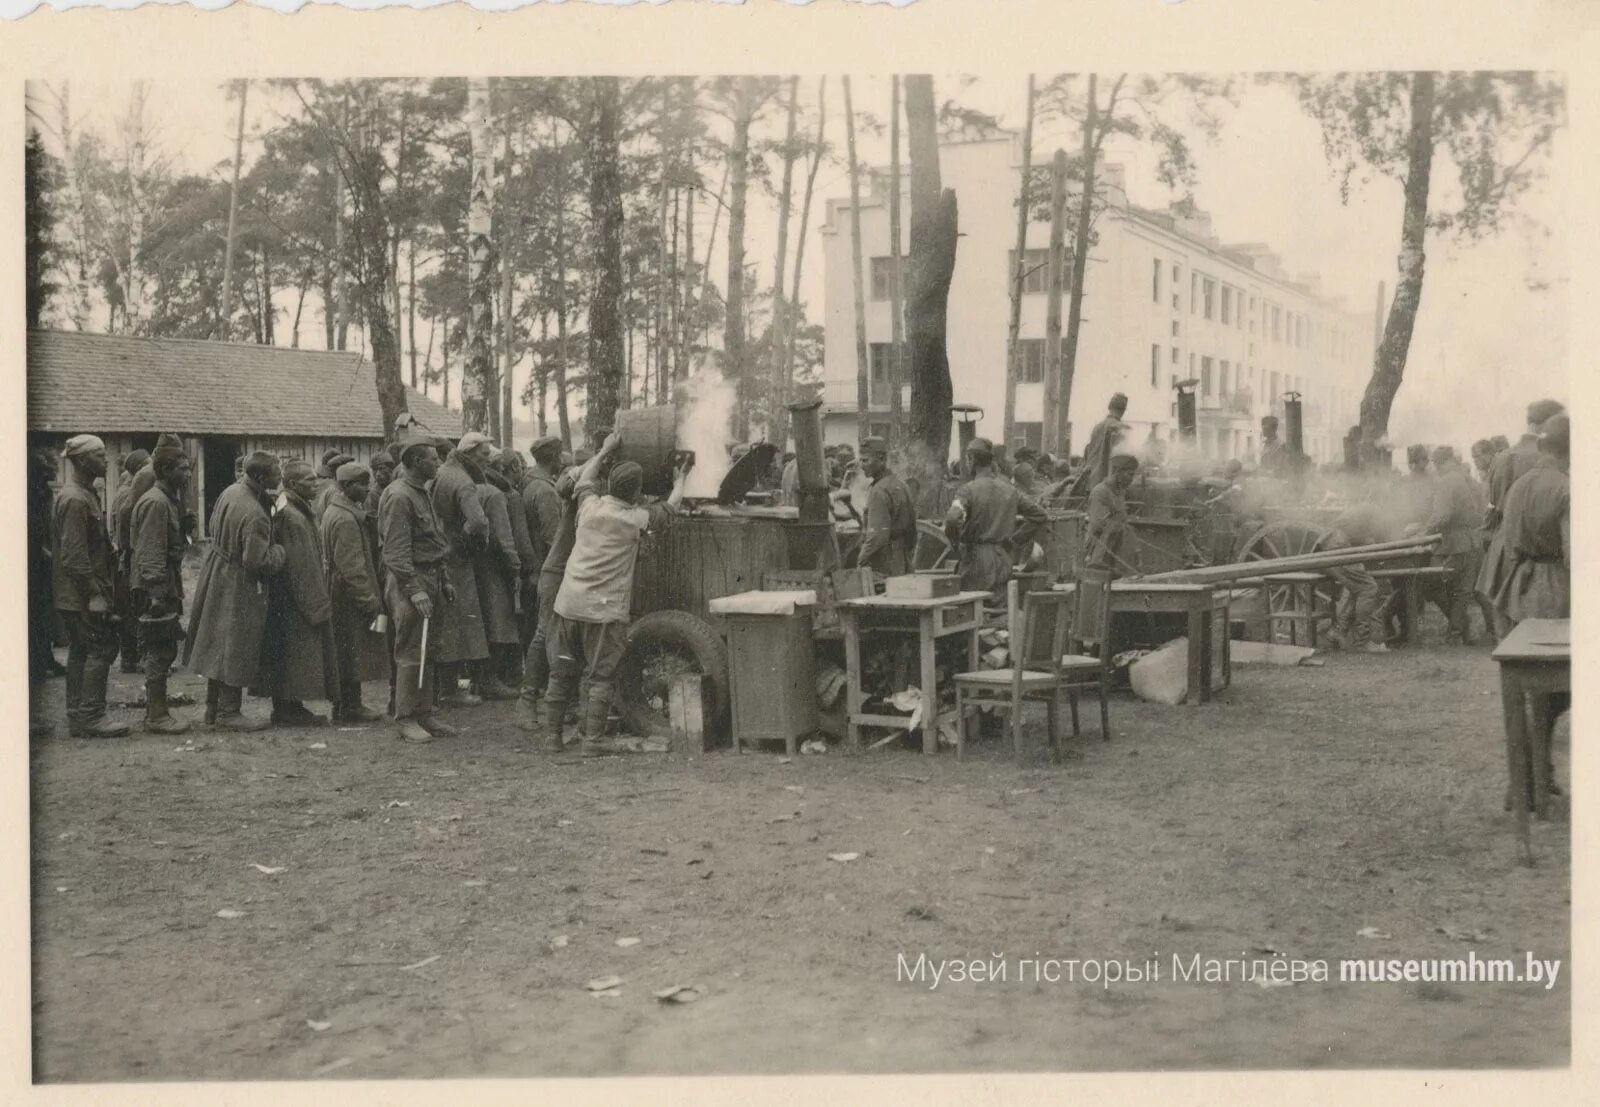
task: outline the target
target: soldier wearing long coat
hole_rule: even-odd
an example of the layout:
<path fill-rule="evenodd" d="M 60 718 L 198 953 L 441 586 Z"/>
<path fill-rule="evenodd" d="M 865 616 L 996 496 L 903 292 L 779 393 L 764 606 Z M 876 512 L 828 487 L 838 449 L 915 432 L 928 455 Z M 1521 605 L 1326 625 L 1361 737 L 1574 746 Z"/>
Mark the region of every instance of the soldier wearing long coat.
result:
<path fill-rule="evenodd" d="M 273 536 L 286 553 L 282 572 L 269 585 L 269 614 L 263 644 L 264 653 L 259 693 L 272 696 L 272 721 L 279 725 L 324 725 L 328 719 L 304 707 L 305 700 L 337 700 L 339 687 L 332 622 L 332 606 L 326 583 L 321 544 L 311 500 L 316 496 L 315 472 L 308 462 L 293 460 L 284 469 L 285 501 L 273 519 Z"/>
<path fill-rule="evenodd" d="M 370 471 L 354 462 L 341 466 L 336 474 L 337 488 L 329 498 L 319 525 L 323 551 L 325 578 L 331 603 L 339 692 L 333 708 L 336 722 L 367 722 L 380 718 L 380 713 L 366 707 L 361 700 L 361 684 L 366 681 L 388 680 L 390 673 L 389 647 L 384 634 L 370 629 L 375 618 L 384 612 L 383 591 L 378 568 L 375 521 L 365 508 Z"/>
<path fill-rule="evenodd" d="M 454 601 L 441 604 L 432 621 L 429 654 L 439 665 L 442 702 L 470 703 L 474 698 L 458 693 L 459 663 L 485 660 L 488 656 L 488 642 L 485 632 L 475 566 L 476 553 L 486 546 L 489 527 L 478 489 L 478 464 L 473 456 L 489 439 L 474 431 L 464 436 L 438 471 L 430 495 L 450 549 L 445 560 L 446 576 L 454 591 Z"/>
<path fill-rule="evenodd" d="M 285 550 L 274 541 L 266 489 L 277 485 L 282 475 L 277 457 L 258 451 L 246 460 L 242 478 L 222 492 L 213 511 L 210 531 L 212 543 L 197 580 L 183 662 L 209 681 L 206 720 L 234 730 L 260 730 L 267 723 L 246 718 L 241 714 L 241 690 L 259 681 L 268 607 L 268 583 L 284 566 Z"/>

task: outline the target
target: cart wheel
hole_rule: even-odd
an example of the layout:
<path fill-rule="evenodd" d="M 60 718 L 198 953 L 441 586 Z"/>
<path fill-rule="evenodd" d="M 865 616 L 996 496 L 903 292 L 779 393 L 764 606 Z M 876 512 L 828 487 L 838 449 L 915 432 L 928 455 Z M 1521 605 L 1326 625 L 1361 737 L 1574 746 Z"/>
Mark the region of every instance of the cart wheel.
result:
<path fill-rule="evenodd" d="M 925 520 L 918 520 L 917 525 L 917 539 L 913 554 L 913 568 L 917 570 L 933 569 L 950 559 L 952 547 L 942 528 Z"/>
<path fill-rule="evenodd" d="M 721 637 L 708 621 L 686 611 L 664 610 L 645 614 L 630 626 L 627 646 L 616 676 L 617 707 L 630 734 L 647 737 L 670 737 L 668 698 L 672 679 L 681 675 L 698 674 L 709 677 L 705 719 L 708 729 L 722 729 L 731 706 L 726 648 Z"/>
<path fill-rule="evenodd" d="M 1314 553 L 1323 550 L 1331 534 L 1331 529 L 1310 522 L 1286 520 L 1267 523 L 1245 536 L 1235 554 L 1234 560 L 1240 562 L 1258 561 Z M 1337 587 L 1325 578 L 1312 586 L 1317 639 L 1319 643 L 1328 639 L 1332 631 Z M 1274 586 L 1267 589 L 1269 611 L 1274 615 L 1294 609 L 1294 591 L 1289 586 Z"/>

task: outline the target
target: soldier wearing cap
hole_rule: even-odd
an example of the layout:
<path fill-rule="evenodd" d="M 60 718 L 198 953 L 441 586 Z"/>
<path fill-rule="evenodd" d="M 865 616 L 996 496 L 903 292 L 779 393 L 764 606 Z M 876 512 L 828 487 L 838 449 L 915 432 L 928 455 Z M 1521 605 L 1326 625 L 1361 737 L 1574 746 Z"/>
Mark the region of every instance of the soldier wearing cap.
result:
<path fill-rule="evenodd" d="M 111 534 L 116 557 L 115 597 L 119 626 L 121 668 L 124 673 L 140 672 L 140 656 L 138 605 L 130 582 L 132 551 L 130 524 L 132 509 L 137 501 L 133 495 L 133 477 L 152 459 L 149 451 L 137 448 L 124 458 L 122 467 L 123 475 L 111 506 Z"/>
<path fill-rule="evenodd" d="M 545 723 L 544 748 L 555 752 L 562 748 L 566 704 L 575 691 L 580 669 L 587 684 L 582 741 L 584 753 L 594 752 L 608 721 L 615 672 L 625 648 L 635 566 L 640 540 L 646 530 L 667 525 L 681 500 L 690 463 L 686 458 L 678 464 L 672 490 L 666 502 L 645 507 L 638 504 L 644 473 L 636 462 L 623 462 L 612 469 L 603 494 L 600 490 L 599 471 L 621 443 L 613 432 L 579 475 L 576 490 L 578 504 L 576 537 L 555 603 L 555 648 L 544 704 Z"/>
<path fill-rule="evenodd" d="M 336 449 L 325 452 L 321 465 L 317 471 L 315 482 L 315 492 L 310 506 L 314 519 L 319 522 L 330 498 L 337 490 L 336 472 L 344 465 L 356 461 L 352 455 Z"/>
<path fill-rule="evenodd" d="M 888 468 L 888 444 L 881 437 L 869 437 L 861 442 L 862 471 L 873 482 L 868 493 L 856 563 L 885 576 L 898 576 L 909 572 L 917 535 L 915 510 L 909 490 L 899 476 Z"/>
<path fill-rule="evenodd" d="M 1261 446 L 1258 470 L 1265 475 L 1278 478 L 1284 478 L 1290 475 L 1291 458 L 1287 446 L 1278 439 L 1279 421 L 1275 415 L 1268 415 L 1261 418 Z"/>
<path fill-rule="evenodd" d="M 321 542 L 311 501 L 318 495 L 318 476 L 309 462 L 294 458 L 282 466 L 283 499 L 273 518 L 274 541 L 285 550 L 284 568 L 268 583 L 269 611 L 263 649 L 263 664 L 256 694 L 271 696 L 272 723 L 281 726 L 323 726 L 329 719 L 305 707 L 305 700 L 339 701 L 339 682 L 329 600 Z"/>
<path fill-rule="evenodd" d="M 1489 509 L 1484 522 L 1491 535 L 1477 583 L 1477 591 L 1495 603 L 1497 617 L 1502 619 L 1496 629 L 1497 637 L 1503 637 L 1511 627 L 1501 618 L 1502 608 L 1497 599 L 1512 565 L 1502 531 L 1505 500 L 1512 486 L 1538 463 L 1540 456 L 1538 445 L 1539 436 L 1546 422 L 1555 416 L 1565 412 L 1564 406 L 1557 401 L 1546 399 L 1529 404 L 1526 414 L 1526 429 L 1516 446 L 1506 446 L 1491 465 L 1488 481 Z"/>
<path fill-rule="evenodd" d="M 272 495 L 280 485 L 282 472 L 278 457 L 259 451 L 246 457 L 242 479 L 223 490 L 213 510 L 210 535 L 212 544 L 201 567 L 192 608 L 183 662 L 208 680 L 206 721 L 234 731 L 257 731 L 268 725 L 266 721 L 247 718 L 242 713 L 242 690 L 258 682 L 268 609 L 268 582 L 284 568 L 285 550 L 273 540 L 270 510 Z"/>
<path fill-rule="evenodd" d="M 52 508 L 52 582 L 55 606 L 65 624 L 68 640 L 66 692 L 69 731 L 73 737 L 118 737 L 129 733 L 126 725 L 112 723 L 106 716 L 106 696 L 109 668 L 119 649 L 113 620 L 114 564 L 110 538 L 94 482 L 108 471 L 104 442 L 94 435 L 82 434 L 68 440 L 64 451 L 72 472 L 56 496 Z"/>
<path fill-rule="evenodd" d="M 459 689 L 462 666 L 487 660 L 489 652 L 475 565 L 478 554 L 488 546 L 489 525 L 479 490 L 482 465 L 487 463 L 492 447 L 487 434 L 467 432 L 447 459 L 439 466 L 431 491 L 433 503 L 449 545 L 444 567 L 455 598 L 440 605 L 432 622 L 431 656 L 437 661 L 441 703 L 448 706 L 471 706 L 482 702 L 479 696 Z"/>
<path fill-rule="evenodd" d="M 1036 531 L 1049 523 L 1044 509 L 995 472 L 993 443 L 981 436 L 969 442 L 966 454 L 971 479 L 957 489 L 945 517 L 945 531 L 958 550 L 962 590 L 1001 593 L 1012 575 L 1011 546 L 1030 544 Z"/>
<path fill-rule="evenodd" d="M 1436 583 L 1432 597 L 1446 614 L 1449 626 L 1449 640 L 1471 644 L 1469 597 L 1477 578 L 1481 560 L 1478 532 L 1481 516 L 1464 470 L 1450 446 L 1439 446 L 1432 453 L 1435 475 L 1430 484 L 1431 495 L 1426 518 L 1407 527 L 1406 534 L 1438 534 L 1442 536 L 1434 555 L 1434 563 L 1451 571 Z M 1492 633 L 1492 625 L 1485 629 Z"/>
<path fill-rule="evenodd" d="M 536 686 L 540 695 L 548 673 L 543 661 L 528 652 L 538 629 L 544 609 L 554 602 L 553 588 L 547 602 L 540 585 L 543 565 L 549 553 L 561 524 L 562 502 L 555 487 L 560 475 L 561 439 L 545 434 L 528 448 L 532 463 L 524 475 L 512 510 L 521 512 L 529 539 L 530 553 L 524 563 L 522 647 L 525 655 L 524 672 L 528 676 L 528 666 L 538 667 Z"/>
<path fill-rule="evenodd" d="M 383 491 L 394 478 L 398 463 L 397 452 L 394 448 L 394 443 L 390 443 L 385 449 L 375 452 L 368 464 L 370 471 L 370 481 L 366 500 L 364 505 L 370 517 L 375 520 L 378 500 Z"/>
<path fill-rule="evenodd" d="M 432 635 L 432 624 L 441 607 L 457 599 L 445 567 L 450 546 L 427 486 L 435 479 L 440 463 L 432 438 L 410 434 L 398 440 L 401 470 L 380 498 L 378 520 L 381 558 L 385 573 L 385 601 L 393 621 L 394 716 L 399 738 L 421 742 L 455 735 L 455 728 L 434 716 L 435 682 L 428 662 L 434 657 L 436 640 Z M 424 628 L 429 632 L 424 652 Z"/>
<path fill-rule="evenodd" d="M 1502 504 L 1504 521 L 1502 531 L 1507 567 L 1494 600 L 1507 634 L 1520 621 L 1533 618 L 1562 619 L 1571 617 L 1570 420 L 1564 411 L 1544 419 L 1537 443 L 1538 459 L 1507 491 Z M 1549 734 L 1557 717 L 1570 706 L 1570 692 L 1535 698 L 1534 723 L 1545 736 L 1542 745 L 1547 759 L 1550 755 Z M 1546 760 L 1546 775 L 1552 794 L 1559 794 L 1551 764 Z"/>
<path fill-rule="evenodd" d="M 319 522 L 326 585 L 330 601 L 338 690 L 333 696 L 333 721 L 349 723 L 371 722 L 382 716 L 362 702 L 362 682 L 390 679 L 389 649 L 384 633 L 372 629 L 375 619 L 384 613 L 383 589 L 378 567 L 376 522 L 366 508 L 371 482 L 371 471 L 357 462 L 346 462 L 335 473 L 336 485 Z"/>
<path fill-rule="evenodd" d="M 529 447 L 535 464 L 521 495 L 535 545 L 545 551 L 537 564 L 536 605 L 532 630 L 525 653 L 524 676 L 517 709 L 518 725 L 529 732 L 537 727 L 536 707 L 549 682 L 553 664 L 554 605 L 576 537 L 577 519 L 576 488 L 578 472 L 562 465 L 561 440 L 547 435 Z"/>
<path fill-rule="evenodd" d="M 478 486 L 479 498 L 489 525 L 486 543 L 473 559 L 489 656 L 476 666 L 473 683 L 474 692 L 484 700 L 502 700 L 515 698 L 519 692 L 502 678 L 510 667 L 519 667 L 519 630 L 515 613 L 516 595 L 521 573 L 521 563 L 508 508 L 509 484 L 498 468 L 498 453 L 492 445 L 487 445 L 488 453 L 479 470 L 482 480 Z M 519 673 L 511 679 L 521 682 Z"/>
<path fill-rule="evenodd" d="M 1110 475 L 1091 490 L 1086 513 L 1084 543 L 1084 565 L 1086 569 L 1107 572 L 1114 578 L 1124 575 L 1131 567 L 1127 541 L 1129 530 L 1125 495 L 1139 469 L 1139 462 L 1132 454 L 1115 454 L 1111 460 Z"/>
<path fill-rule="evenodd" d="M 189 482 L 193 463 L 180 447 L 159 446 L 150 457 L 157 483 L 132 507 L 130 522 L 131 547 L 129 559 L 132 589 L 140 599 L 140 639 L 144 649 L 146 712 L 144 729 L 152 733 L 183 734 L 191 724 L 172 715 L 168 700 L 168 678 L 184 633 L 180 621 L 184 601 L 181 571 L 184 549 L 182 494 Z"/>

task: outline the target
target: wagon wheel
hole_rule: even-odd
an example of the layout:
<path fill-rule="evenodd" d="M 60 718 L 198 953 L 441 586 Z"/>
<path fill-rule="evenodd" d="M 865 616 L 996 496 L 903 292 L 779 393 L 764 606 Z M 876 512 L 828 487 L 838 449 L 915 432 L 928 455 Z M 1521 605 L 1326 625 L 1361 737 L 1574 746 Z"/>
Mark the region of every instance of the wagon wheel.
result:
<path fill-rule="evenodd" d="M 1292 520 L 1283 520 L 1268 523 L 1245 535 L 1235 553 L 1234 560 L 1238 562 L 1260 561 L 1320 552 L 1324 549 L 1332 533 L 1330 529 L 1312 522 Z M 1320 643 L 1328 639 L 1333 629 L 1337 588 L 1330 580 L 1322 579 L 1312 586 L 1316 641 Z M 1266 588 L 1269 612 L 1274 615 L 1296 610 L 1294 590 L 1285 584 Z M 1291 623 L 1274 621 L 1272 639 L 1282 638 L 1287 641 Z"/>
<path fill-rule="evenodd" d="M 934 569 L 953 557 L 952 546 L 941 527 L 927 520 L 918 520 L 917 525 L 917 540 L 913 552 L 912 567 L 916 570 Z"/>

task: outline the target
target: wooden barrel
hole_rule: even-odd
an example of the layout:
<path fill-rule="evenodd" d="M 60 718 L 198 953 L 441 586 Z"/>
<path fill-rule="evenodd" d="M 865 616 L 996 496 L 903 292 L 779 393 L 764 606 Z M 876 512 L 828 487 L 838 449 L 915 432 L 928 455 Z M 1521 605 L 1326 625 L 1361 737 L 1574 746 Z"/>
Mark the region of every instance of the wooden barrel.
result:
<path fill-rule="evenodd" d="M 676 447 L 676 408 L 670 404 L 617 411 L 615 419 L 615 430 L 620 439 L 617 462 L 632 461 L 640 465 L 644 472 L 643 491 L 650 495 L 661 496 L 670 492 L 673 480 L 673 454 Z"/>

